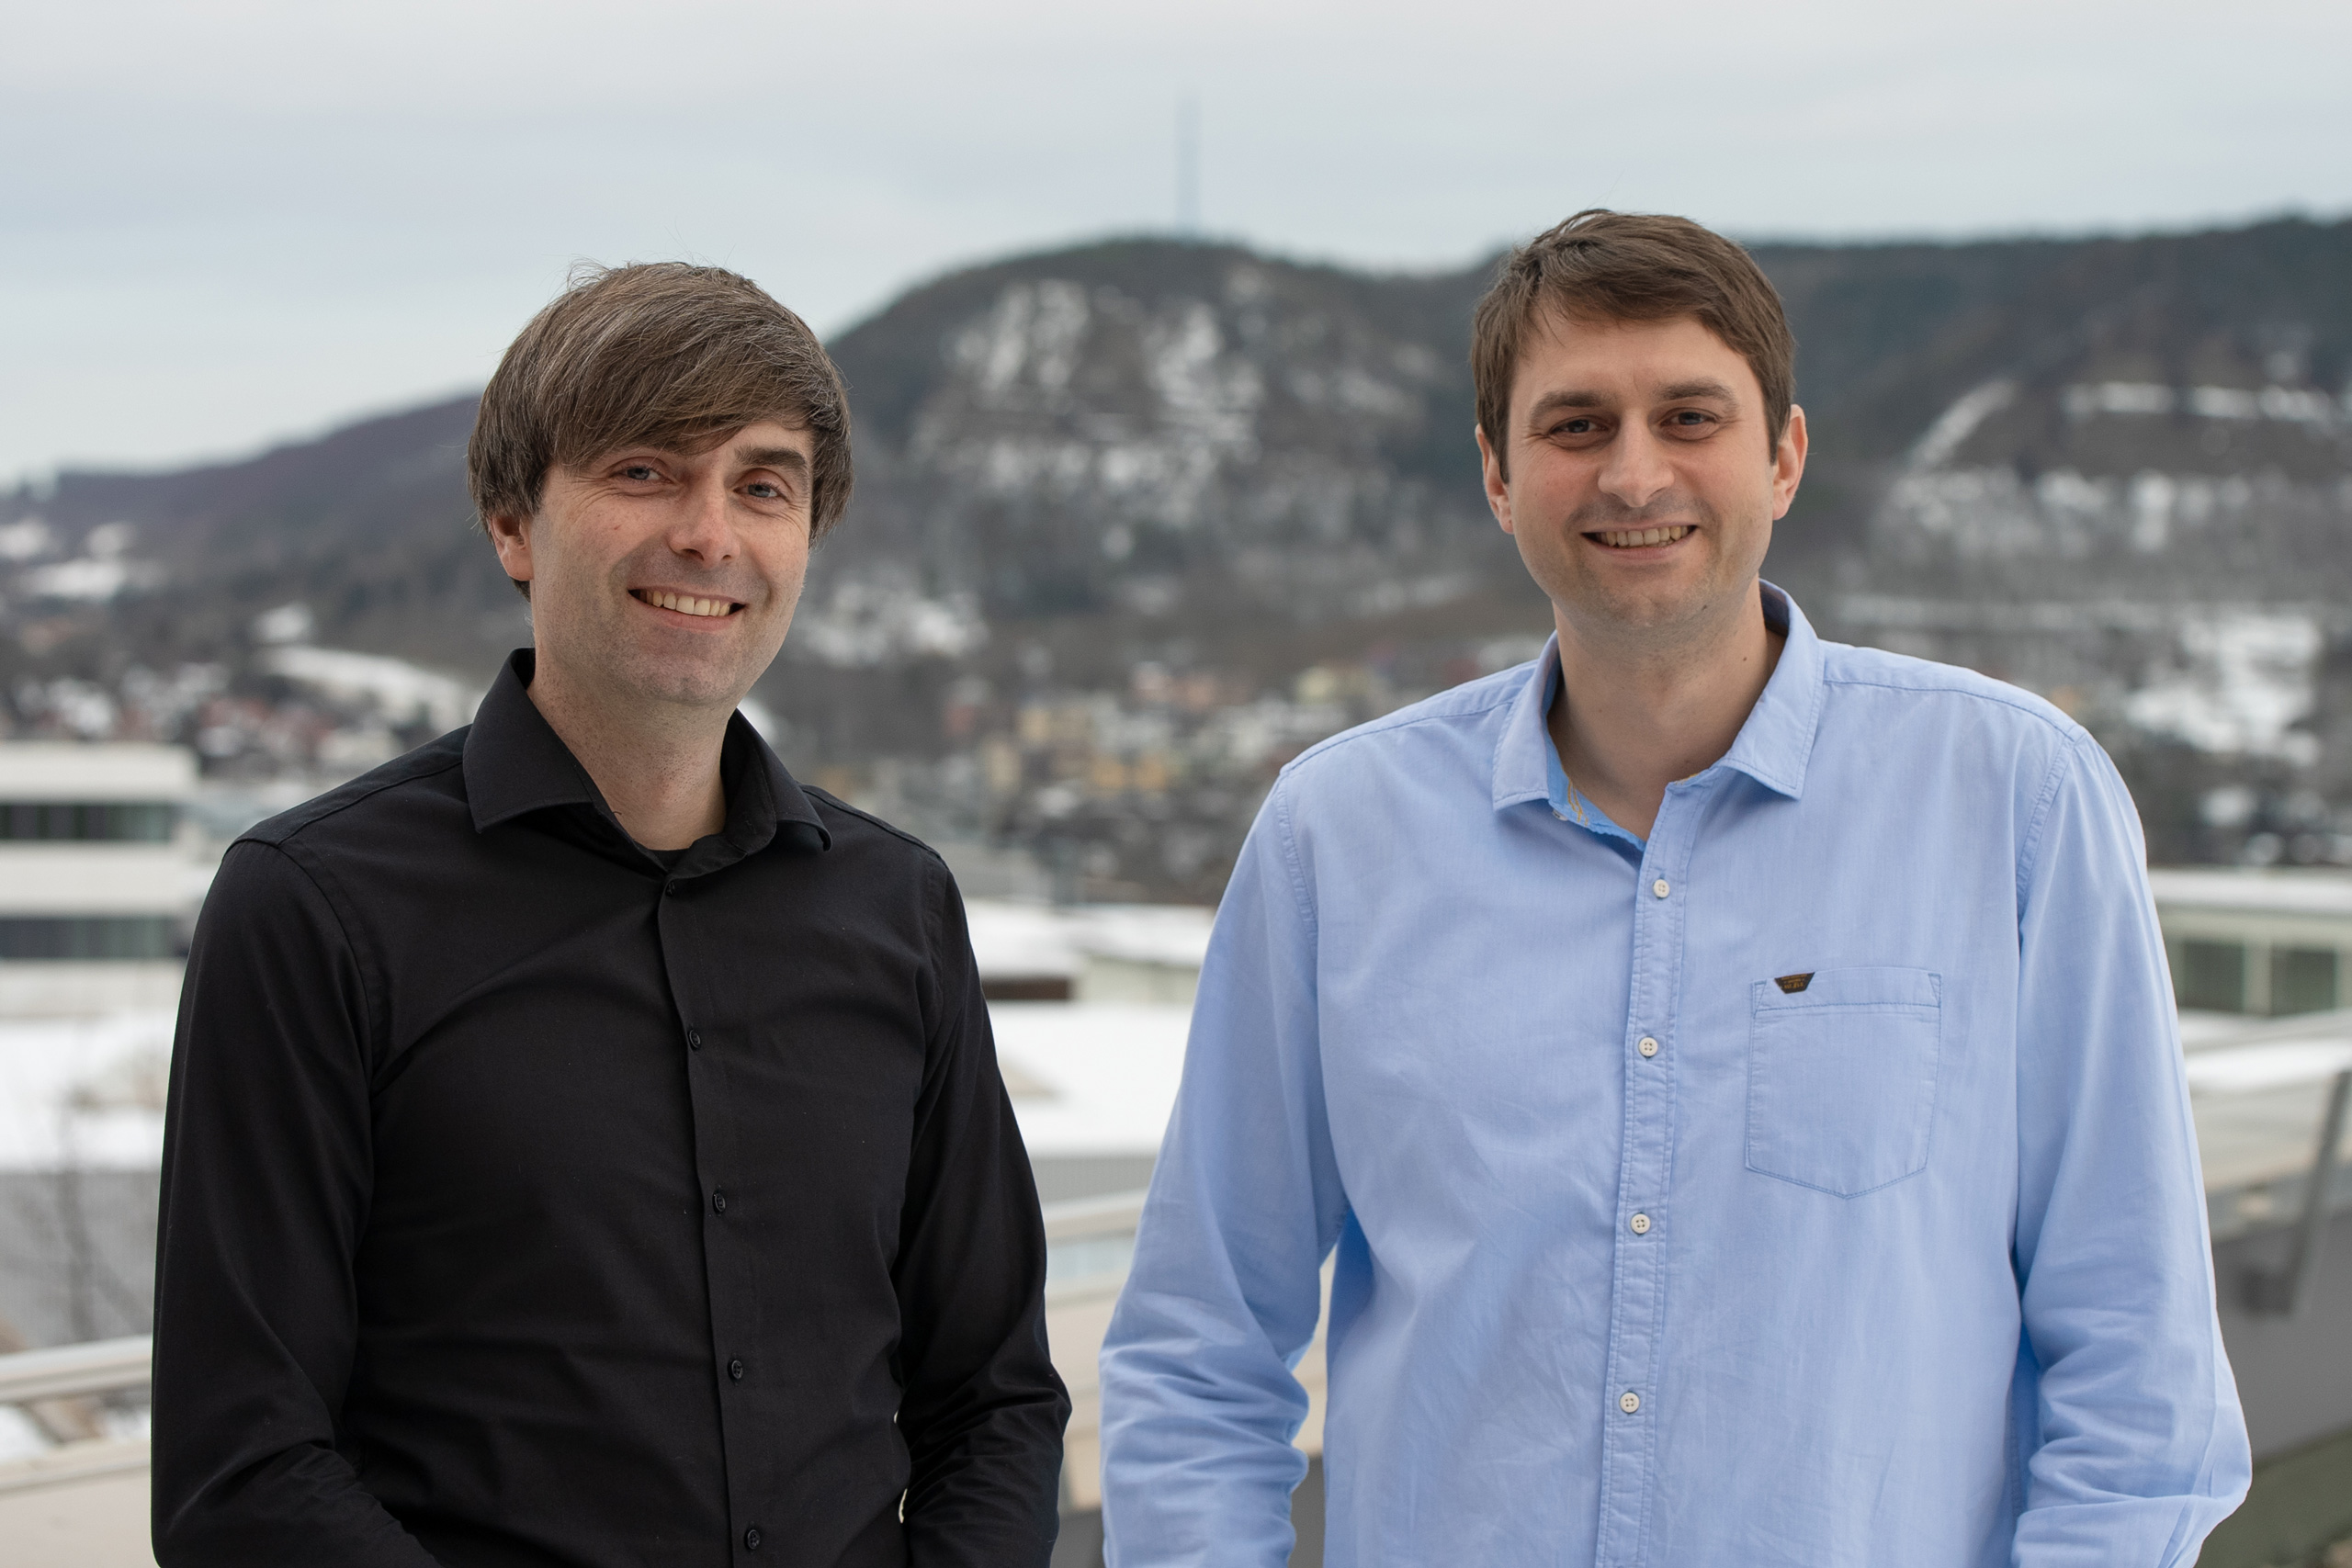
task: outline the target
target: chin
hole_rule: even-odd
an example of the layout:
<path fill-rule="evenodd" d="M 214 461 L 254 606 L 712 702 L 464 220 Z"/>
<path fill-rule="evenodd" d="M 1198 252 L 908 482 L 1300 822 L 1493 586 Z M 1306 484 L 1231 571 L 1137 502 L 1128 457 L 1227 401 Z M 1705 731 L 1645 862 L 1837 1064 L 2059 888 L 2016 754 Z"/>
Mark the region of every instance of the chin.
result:
<path fill-rule="evenodd" d="M 751 683 L 730 660 L 724 667 L 698 662 L 689 664 L 662 660 L 647 660 L 629 670 L 616 672 L 619 677 L 616 683 L 643 700 L 662 705 L 693 707 L 734 707 Z"/>

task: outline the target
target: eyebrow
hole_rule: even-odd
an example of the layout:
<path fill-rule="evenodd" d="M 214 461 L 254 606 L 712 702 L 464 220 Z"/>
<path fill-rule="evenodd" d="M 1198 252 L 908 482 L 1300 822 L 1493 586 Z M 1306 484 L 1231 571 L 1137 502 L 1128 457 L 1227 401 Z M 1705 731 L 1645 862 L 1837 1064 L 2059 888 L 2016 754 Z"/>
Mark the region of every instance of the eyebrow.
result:
<path fill-rule="evenodd" d="M 1659 391 L 1658 400 L 1664 401 L 1677 401 L 1703 399 L 1736 404 L 1738 400 L 1733 389 L 1722 382 L 1710 378 L 1702 378 L 1669 385 Z"/>
<path fill-rule="evenodd" d="M 802 452 L 793 447 L 766 447 L 753 449 L 740 455 L 743 466 L 755 468 L 762 467 L 781 468 L 805 474 L 810 469 L 809 458 Z"/>
<path fill-rule="evenodd" d="M 1607 408 L 1613 405 L 1615 399 L 1598 391 L 1579 388 L 1549 391 L 1535 400 L 1528 412 L 1532 421 L 1556 411 Z M 1705 400 L 1737 405 L 1737 397 L 1731 388 L 1713 378 L 1700 378 L 1675 383 L 1659 389 L 1656 400 L 1668 402 Z"/>
<path fill-rule="evenodd" d="M 1529 410 L 1530 419 L 1537 419 L 1556 410 L 1606 407 L 1611 400 L 1596 391 L 1573 389 L 1548 391 L 1535 400 Z"/>

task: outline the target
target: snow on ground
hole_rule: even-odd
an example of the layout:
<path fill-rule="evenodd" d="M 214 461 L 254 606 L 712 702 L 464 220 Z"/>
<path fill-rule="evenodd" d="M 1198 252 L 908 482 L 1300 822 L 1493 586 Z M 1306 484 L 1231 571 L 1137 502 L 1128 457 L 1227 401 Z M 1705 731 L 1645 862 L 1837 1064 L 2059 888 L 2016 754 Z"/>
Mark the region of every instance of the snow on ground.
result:
<path fill-rule="evenodd" d="M 175 1021 L 172 1012 L 154 1010 L 91 1020 L 0 1020 L 0 1170 L 45 1170 L 65 1168 L 155 1169 L 160 1166 L 163 1134 L 163 1100 Z"/>
<path fill-rule="evenodd" d="M 2134 726 L 2150 733 L 2172 736 L 2207 752 L 2280 757 L 2301 765 L 2316 759 L 2317 737 L 2296 727 L 2311 711 L 2315 667 L 2324 641 L 2322 627 L 2308 613 L 2204 607 L 2181 611 L 2178 663 L 2155 672 L 2126 702 L 2126 714 Z"/>
<path fill-rule="evenodd" d="M 296 644 L 269 649 L 260 657 L 263 667 L 291 681 L 315 687 L 335 697 L 373 702 L 385 717 L 396 723 L 426 722 L 444 731 L 469 723 L 483 694 L 461 680 L 393 658 Z"/>

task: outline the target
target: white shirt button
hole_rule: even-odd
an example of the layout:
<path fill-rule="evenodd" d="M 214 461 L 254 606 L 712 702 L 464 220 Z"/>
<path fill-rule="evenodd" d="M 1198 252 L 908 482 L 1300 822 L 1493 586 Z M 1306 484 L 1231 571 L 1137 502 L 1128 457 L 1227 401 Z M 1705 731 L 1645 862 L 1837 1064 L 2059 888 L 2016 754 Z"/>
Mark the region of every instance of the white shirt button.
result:
<path fill-rule="evenodd" d="M 1655 881 L 1652 886 L 1652 890 L 1656 897 L 1663 899 L 1668 897 L 1671 890 L 1669 883 L 1664 877 Z"/>
<path fill-rule="evenodd" d="M 1637 1235 L 1645 1235 L 1653 1226 L 1648 1214 L 1636 1213 L 1631 1219 L 1629 1223 L 1631 1230 Z"/>
<path fill-rule="evenodd" d="M 1642 1403 L 1638 1394 L 1630 1390 L 1622 1394 L 1618 1403 L 1622 1411 L 1628 1415 L 1636 1414 Z"/>
<path fill-rule="evenodd" d="M 1654 1037 L 1644 1036 L 1638 1041 L 1637 1047 L 1640 1055 L 1645 1058 L 1653 1057 L 1658 1053 L 1659 1043 Z"/>

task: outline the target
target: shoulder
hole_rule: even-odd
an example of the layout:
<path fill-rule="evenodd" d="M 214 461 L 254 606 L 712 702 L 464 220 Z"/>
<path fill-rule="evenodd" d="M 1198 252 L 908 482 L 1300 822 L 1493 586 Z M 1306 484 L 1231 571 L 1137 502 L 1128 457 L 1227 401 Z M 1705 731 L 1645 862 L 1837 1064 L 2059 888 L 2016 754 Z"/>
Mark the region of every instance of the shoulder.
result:
<path fill-rule="evenodd" d="M 1883 650 L 1824 641 L 1822 646 L 1824 694 L 1827 702 L 1846 701 L 1874 706 L 1912 708 L 1942 719 L 1964 717 L 1973 723 L 2013 733 L 2021 740 L 2051 742 L 2068 749 L 2091 741 L 2087 730 L 2052 703 L 2024 689 L 1970 670 Z"/>
<path fill-rule="evenodd" d="M 1294 788 L 1326 786 L 1378 774 L 1396 767 L 1424 765 L 1446 755 L 1472 758 L 1483 764 L 1490 756 L 1500 728 L 1534 673 L 1535 661 L 1529 661 L 1448 690 L 1332 736 L 1307 749 L 1281 770 L 1280 784 Z"/>
<path fill-rule="evenodd" d="M 2136 821 L 2128 794 L 2112 761 L 2091 733 L 2051 702 L 2020 688 L 1975 671 L 1877 649 L 1824 644 L 1824 705 L 1816 744 L 1841 752 L 1850 767 L 1867 767 L 1877 778 L 1908 778 L 1922 790 L 1942 781 L 1973 789 L 1978 801 L 2005 800 L 2020 834 L 2020 852 L 2027 852 L 2054 799 L 2068 791 L 2084 792 Z"/>
<path fill-rule="evenodd" d="M 876 854 L 914 867 L 944 867 L 944 863 L 937 851 L 917 837 L 877 816 L 851 805 L 825 790 L 804 783 L 799 787 L 815 808 L 836 850 L 846 847 L 862 853 Z"/>
<path fill-rule="evenodd" d="M 252 828 L 242 835 L 238 842 L 262 844 L 290 852 L 326 847 L 343 831 L 366 829 L 424 793 L 462 801 L 461 768 L 467 728 L 457 729 Z"/>
<path fill-rule="evenodd" d="M 962 896 L 942 854 L 916 836 L 820 788 L 799 785 L 830 836 L 830 845 L 817 856 L 824 884 L 878 923 L 870 930 L 890 932 L 931 953 L 933 964 L 969 963 Z"/>
<path fill-rule="evenodd" d="M 831 842 L 820 858 L 829 877 L 846 880 L 873 894 L 890 887 L 902 889 L 923 907 L 926 919 L 934 920 L 952 907 L 960 909 L 960 900 L 943 856 L 922 840 L 876 815 L 857 807 L 821 788 L 802 784 L 801 790 L 816 811 Z"/>

